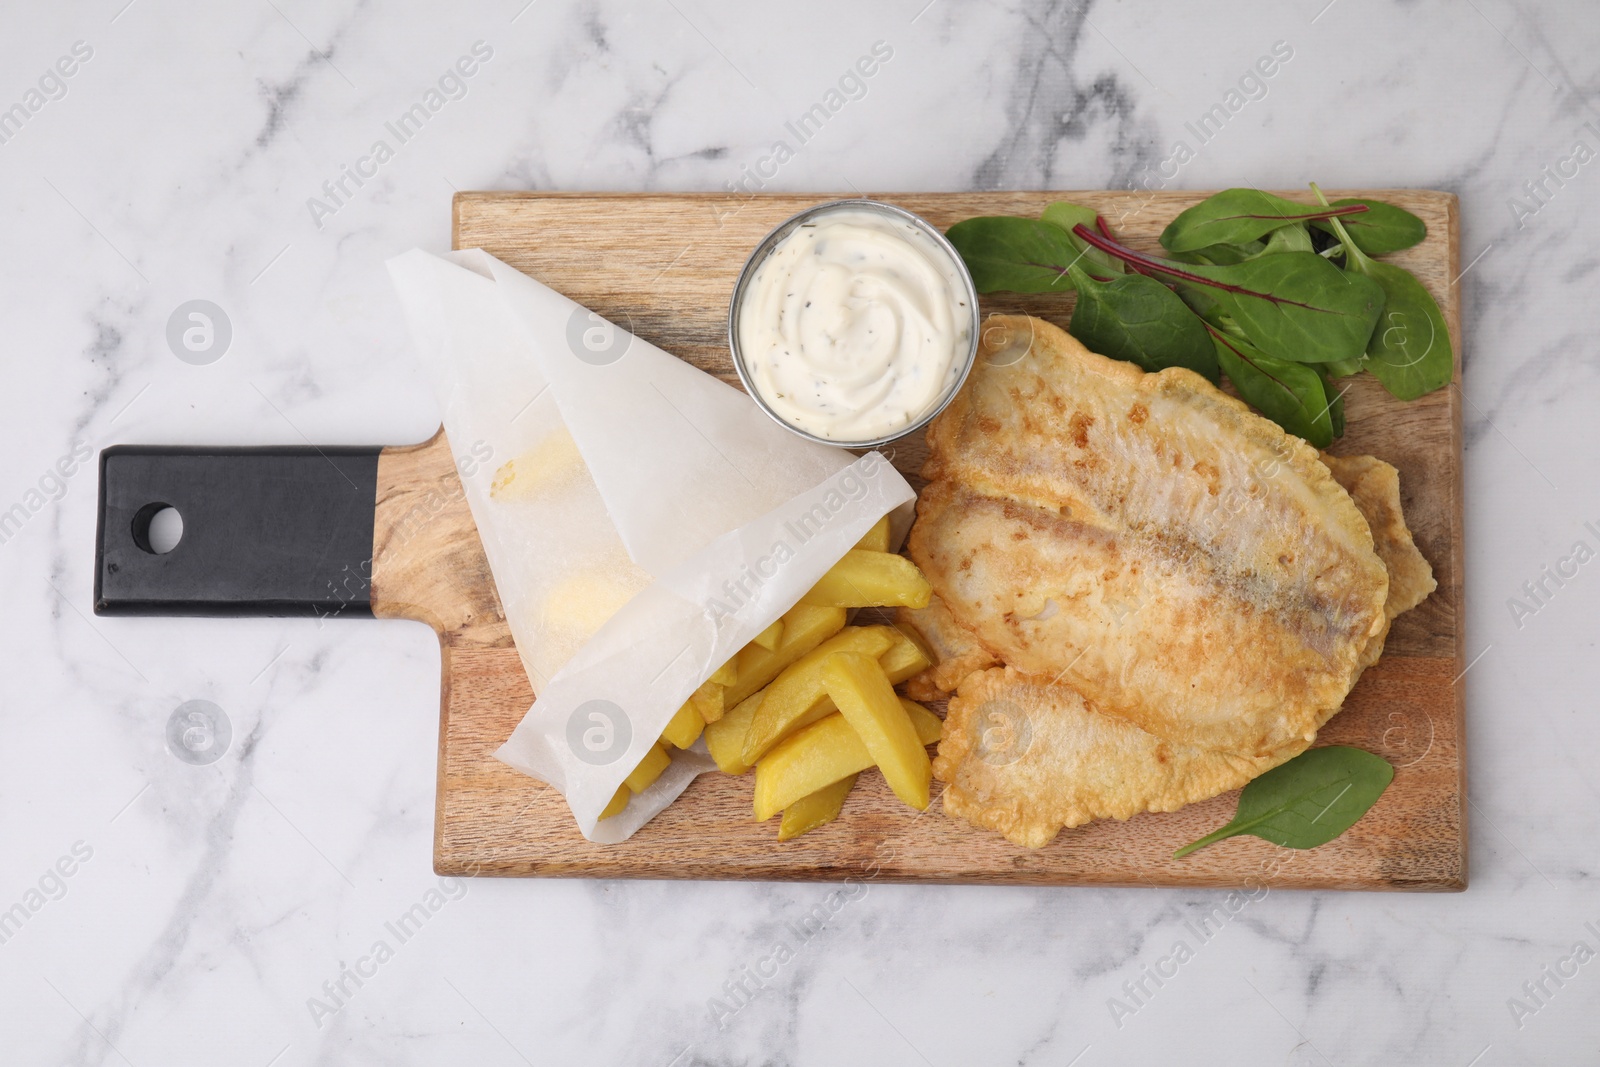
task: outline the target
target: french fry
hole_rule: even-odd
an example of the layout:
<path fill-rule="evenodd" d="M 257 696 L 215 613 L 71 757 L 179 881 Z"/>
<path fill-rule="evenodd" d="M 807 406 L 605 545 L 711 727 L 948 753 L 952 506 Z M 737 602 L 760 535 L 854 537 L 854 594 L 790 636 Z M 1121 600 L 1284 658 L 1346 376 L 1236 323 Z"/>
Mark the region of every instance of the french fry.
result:
<path fill-rule="evenodd" d="M 891 624 L 918 647 L 931 666 L 938 662 L 938 657 L 922 634 L 911 623 L 898 618 Z"/>
<path fill-rule="evenodd" d="M 691 696 L 689 702 L 696 710 L 704 723 L 714 722 L 722 717 L 725 709 L 725 687 L 709 679 L 699 687 Z"/>
<path fill-rule="evenodd" d="M 692 699 L 683 704 L 663 730 L 661 738 L 679 749 L 691 748 L 706 726 L 705 721 Z"/>
<path fill-rule="evenodd" d="M 887 553 L 890 549 L 890 537 L 889 516 L 886 514 L 880 518 L 868 532 L 860 540 L 854 548 Z"/>
<path fill-rule="evenodd" d="M 752 643 L 770 651 L 777 648 L 782 636 L 784 627 L 783 619 L 779 618 L 759 634 L 752 639 Z"/>
<path fill-rule="evenodd" d="M 921 644 L 898 627 L 894 627 L 895 644 L 877 658 L 892 686 L 896 685 L 920 673 L 932 665 L 933 661 Z"/>
<path fill-rule="evenodd" d="M 856 782 L 858 775 L 853 774 L 841 780 L 799 799 L 783 810 L 778 835 L 779 842 L 792 839 L 832 821 L 838 817 L 844 801 Z"/>
<path fill-rule="evenodd" d="M 833 711 L 823 677 L 822 667 L 831 655 L 842 652 L 863 654 L 874 660 L 893 646 L 901 635 L 889 625 L 848 627 L 831 637 L 787 667 L 769 686 L 745 739 L 742 756 L 745 763 L 753 764 L 777 742 L 795 730 L 818 720 Z"/>
<path fill-rule="evenodd" d="M 721 771 L 728 774 L 741 775 L 750 770 L 750 765 L 742 760 L 741 755 L 745 737 L 756 710 L 766 693 L 763 689 L 727 711 L 718 722 L 708 725 L 704 732 L 707 748 Z"/>
<path fill-rule="evenodd" d="M 827 692 L 851 727 L 856 731 L 893 790 L 902 801 L 921 811 L 928 807 L 931 776 L 930 760 L 912 722 L 876 659 L 857 652 L 839 652 L 828 655 L 821 670 Z"/>
<path fill-rule="evenodd" d="M 902 556 L 891 553 L 852 549 L 821 578 L 801 599 L 801 603 L 849 608 L 903 606 L 915 608 L 927 607 L 931 597 L 931 586 L 914 563 Z"/>
<path fill-rule="evenodd" d="M 873 759 L 860 737 L 844 718 L 836 712 L 790 736 L 773 748 L 755 767 L 754 812 L 758 821 L 763 821 L 808 795 L 851 775 L 872 768 Z M 901 700 L 901 705 L 913 723 L 919 739 L 925 745 L 939 741 L 943 723 L 937 716 L 911 701 Z"/>
<path fill-rule="evenodd" d="M 937 743 L 942 737 L 943 720 L 918 703 L 904 697 L 899 697 L 899 702 L 906 711 L 912 723 L 920 742 L 925 746 Z"/>
<path fill-rule="evenodd" d="M 621 812 L 626 806 L 633 792 L 624 784 L 618 788 L 612 799 L 602 811 L 598 819 L 603 820 L 609 818 Z"/>
<path fill-rule="evenodd" d="M 783 616 L 782 639 L 776 649 L 769 650 L 753 644 L 745 646 L 737 656 L 737 681 L 725 692 L 725 706 L 736 705 L 767 685 L 785 668 L 844 628 L 847 616 L 845 609 L 838 607 L 822 607 L 800 603 Z"/>
<path fill-rule="evenodd" d="M 930 666 L 932 661 L 919 645 L 897 628 L 880 626 L 869 628 L 887 633 L 894 643 L 880 655 L 879 661 L 891 683 L 896 684 L 913 676 Z M 757 744 L 765 749 L 804 726 L 838 710 L 824 692 L 804 711 L 795 715 L 792 708 L 785 712 L 770 710 L 767 721 L 755 731 L 760 734 Z M 770 688 L 780 690 L 780 699 L 801 699 L 792 689 L 786 698 L 776 681 Z M 755 761 L 746 755 L 739 762 L 746 768 Z M 768 737 L 765 731 L 778 729 L 777 737 Z M 820 683 L 812 685 L 813 694 L 821 689 Z"/>
<path fill-rule="evenodd" d="M 671 763 L 671 757 L 658 743 L 652 747 L 646 755 L 625 780 L 626 787 L 635 794 L 643 793 Z"/>
<path fill-rule="evenodd" d="M 708 681 L 725 687 L 733 684 L 736 679 L 736 658 L 727 661 L 711 675 Z"/>

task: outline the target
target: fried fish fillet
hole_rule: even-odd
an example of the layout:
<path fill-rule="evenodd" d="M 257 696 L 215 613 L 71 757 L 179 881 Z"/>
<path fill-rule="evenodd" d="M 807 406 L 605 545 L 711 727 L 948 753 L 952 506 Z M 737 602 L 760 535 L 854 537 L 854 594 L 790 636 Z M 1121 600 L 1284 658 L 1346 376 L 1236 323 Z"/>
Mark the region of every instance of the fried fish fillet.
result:
<path fill-rule="evenodd" d="M 933 595 L 927 607 L 918 609 L 901 607 L 897 610 L 896 621 L 910 626 L 920 634 L 935 657 L 934 664 L 905 683 L 905 694 L 913 700 L 936 701 L 956 690 L 966 675 L 997 665 L 999 661 L 971 632 L 956 622 L 941 599 Z"/>
<path fill-rule="evenodd" d="M 1430 565 L 1417 547 L 1404 519 L 1397 471 L 1392 465 L 1370 456 L 1337 457 L 1325 453 L 1321 458 L 1337 481 L 1345 488 L 1373 531 L 1375 549 L 1390 578 L 1383 611 L 1388 622 L 1422 603 L 1437 587 Z M 1001 664 L 973 633 L 956 621 L 940 598 L 934 595 L 926 608 L 899 608 L 895 620 L 915 628 L 935 655 L 934 664 L 907 682 L 907 695 L 917 700 L 938 701 L 956 690 L 967 675 Z M 1363 658 L 1368 666 L 1380 657 L 1388 627 L 1369 643 Z"/>
<path fill-rule="evenodd" d="M 1136 813 L 1171 811 L 1243 785 L 1304 750 L 1309 742 L 1298 741 L 1265 756 L 1251 757 L 1165 741 L 1119 717 L 1099 712 L 1071 688 L 1010 670 L 973 668 L 988 652 L 934 599 L 928 608 L 900 617 L 925 635 L 939 627 L 939 638 L 928 637 L 942 661 L 923 676 L 937 694 L 937 683 L 955 678 L 960 691 L 950 702 L 933 773 L 946 784 L 942 800 L 947 813 L 999 832 L 1018 845 L 1041 848 L 1060 830 L 1101 818 L 1125 819 Z M 1383 613 L 1389 621 L 1420 603 L 1436 586 L 1429 564 L 1416 547 L 1402 515 L 1397 471 L 1373 457 L 1323 458 L 1375 531 L 1377 551 L 1391 577 Z M 1364 656 L 1370 666 L 1382 652 L 1383 637 L 1377 637 Z M 942 657 L 950 649 L 949 670 Z"/>
<path fill-rule="evenodd" d="M 1162 740 L 1258 759 L 1307 741 L 1340 705 L 1386 627 L 1387 575 L 1366 520 L 1312 448 L 1186 369 L 1152 373 L 1093 354 L 1062 330 L 1039 319 L 994 316 L 987 322 L 977 365 L 959 395 L 929 429 L 928 480 L 907 548 L 953 617 L 999 660 L 1018 671 L 1065 684 L 1098 709 L 1121 718 Z"/>
<path fill-rule="evenodd" d="M 1142 812 L 1169 812 L 1240 786 L 1306 748 L 1306 741 L 1265 757 L 1250 757 L 1166 741 L 1119 717 L 1100 713 L 1069 687 L 1002 667 L 969 674 L 950 701 L 933 774 L 947 785 L 942 794 L 944 811 L 980 827 L 997 831 L 1015 844 L 1042 848 L 1061 830 L 1104 818 L 1125 819 Z"/>
<path fill-rule="evenodd" d="M 1437 587 L 1431 567 L 1416 546 L 1403 515 L 1398 472 L 1393 466 L 1372 456 L 1337 457 L 1323 453 L 1322 460 L 1336 479 L 1347 491 L 1367 521 L 1373 535 L 1375 548 L 1388 573 L 1388 590 L 1385 602 L 1386 623 L 1421 604 Z M 1376 662 L 1381 654 L 1388 627 L 1370 643 L 1363 657 L 1363 668 Z"/>
<path fill-rule="evenodd" d="M 942 660 L 921 677 L 934 693 L 960 686 L 950 704 L 933 773 L 946 784 L 942 800 L 947 813 L 1000 833 L 1018 845 L 1041 848 L 1060 830 L 1101 818 L 1125 819 L 1137 813 L 1171 811 L 1238 787 L 1305 750 L 1310 741 L 1298 740 L 1268 754 L 1251 756 L 1167 741 L 1120 717 L 1099 711 L 1069 686 L 1008 669 L 980 669 L 987 649 L 935 598 L 928 608 L 899 617 L 923 633 Z M 1323 462 L 1348 493 L 1374 533 L 1376 551 L 1389 576 L 1382 631 L 1362 651 L 1363 668 L 1379 658 L 1389 621 L 1420 603 L 1436 586 L 1429 564 L 1416 547 L 1403 518 L 1397 470 L 1370 456 L 1342 458 L 1324 455 Z"/>

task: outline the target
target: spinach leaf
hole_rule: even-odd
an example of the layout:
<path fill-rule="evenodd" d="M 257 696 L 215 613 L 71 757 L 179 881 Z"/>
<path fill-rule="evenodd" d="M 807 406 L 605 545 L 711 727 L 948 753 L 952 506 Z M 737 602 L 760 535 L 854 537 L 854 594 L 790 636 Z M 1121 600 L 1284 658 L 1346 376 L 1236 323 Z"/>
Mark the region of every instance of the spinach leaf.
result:
<path fill-rule="evenodd" d="M 1383 313 L 1368 348 L 1364 367 L 1372 372 L 1392 395 L 1402 400 L 1412 400 L 1449 384 L 1453 376 L 1453 351 L 1447 328 L 1437 303 L 1416 278 L 1403 268 L 1385 262 L 1366 260 L 1363 272 L 1383 287 L 1386 297 Z"/>
<path fill-rule="evenodd" d="M 1332 432 L 1335 439 L 1343 437 L 1345 432 L 1345 408 L 1344 395 L 1348 387 L 1344 389 L 1335 389 L 1332 383 L 1325 375 L 1323 379 L 1324 393 L 1331 397 L 1329 409 Z M 1318 369 L 1322 370 L 1327 366 L 1322 364 Z"/>
<path fill-rule="evenodd" d="M 1323 379 L 1312 366 L 1271 358 L 1237 337 L 1208 326 L 1207 330 L 1220 367 L 1246 402 L 1290 433 L 1303 438 L 1319 449 L 1327 447 L 1335 437 L 1331 408 Z"/>
<path fill-rule="evenodd" d="M 1191 287 L 1183 287 L 1176 290 L 1177 294 L 1194 313 L 1213 325 L 1239 336 L 1240 330 L 1230 317 L 1222 312 L 1218 303 L 1210 296 L 1210 291 Z"/>
<path fill-rule="evenodd" d="M 1376 282 L 1359 274 L 1343 271 L 1313 252 L 1291 252 L 1261 257 L 1230 266 L 1187 265 L 1135 252 L 1079 224 L 1073 233 L 1089 244 L 1118 257 L 1131 266 L 1161 273 L 1185 287 L 1204 287 L 1220 312 L 1233 318 L 1252 344 L 1278 358 L 1311 363 L 1357 358 L 1365 351 L 1383 303 L 1383 291 Z"/>
<path fill-rule="evenodd" d="M 1417 244 L 1426 237 L 1426 224 L 1414 214 L 1382 201 L 1347 198 L 1334 201 L 1331 207 L 1364 206 L 1368 209 L 1365 213 L 1341 216 L 1341 220 L 1353 241 L 1360 250 L 1369 255 L 1380 255 L 1402 250 Z M 1311 223 L 1324 232 L 1337 236 L 1330 222 L 1320 218 Z"/>
<path fill-rule="evenodd" d="M 1003 290 L 1022 293 L 1038 293 L 1068 291 L 1073 287 L 1067 269 L 1086 255 L 1085 249 L 1060 227 L 1038 220 L 1015 217 L 998 216 L 967 219 L 950 227 L 946 235 L 962 257 L 972 275 L 978 292 L 985 293 Z"/>
<path fill-rule="evenodd" d="M 1358 357 L 1365 350 L 1383 303 L 1383 291 L 1369 279 L 1344 272 L 1314 253 L 1300 252 L 1261 257 L 1228 267 L 1189 267 L 1199 277 L 1192 281 L 1179 277 L 1178 281 L 1207 286 L 1222 310 L 1233 318 L 1255 346 L 1280 358 L 1311 363 Z"/>
<path fill-rule="evenodd" d="M 1093 209 L 1062 201 L 1048 205 L 1041 214 L 1041 221 L 1058 226 L 1069 235 L 1078 249 L 1085 254 L 1085 260 L 1094 265 L 1105 269 L 1097 273 L 1123 273 L 1125 268 L 1121 261 L 1083 243 L 1070 233 L 1077 224 L 1083 224 L 1102 233 L 1106 232 L 1104 223 Z"/>
<path fill-rule="evenodd" d="M 1223 244 L 1211 245 L 1190 252 L 1174 253 L 1172 258 L 1182 262 L 1215 265 L 1230 265 L 1239 263 L 1263 253 L 1267 246 L 1266 242 L 1258 240 L 1240 244 Z"/>
<path fill-rule="evenodd" d="M 1221 266 L 1234 265 L 1264 255 L 1292 251 L 1315 251 L 1310 233 L 1303 223 L 1292 223 L 1274 230 L 1266 240 L 1256 240 L 1243 243 L 1210 245 L 1190 252 L 1174 253 L 1172 258 L 1181 262 Z"/>
<path fill-rule="evenodd" d="M 1366 369 L 1365 355 L 1356 359 L 1327 362 L 1319 365 L 1319 369 L 1331 377 L 1340 378 L 1349 376 Z"/>
<path fill-rule="evenodd" d="M 1310 750 L 1253 780 L 1243 788 L 1234 819 L 1227 825 L 1177 850 L 1176 859 L 1222 839 L 1247 833 L 1287 848 L 1309 849 L 1333 840 L 1355 823 L 1378 800 L 1394 776 L 1394 767 L 1379 756 L 1349 746 L 1328 746 Z"/>
<path fill-rule="evenodd" d="M 1391 394 L 1402 400 L 1412 400 L 1447 385 L 1453 377 L 1453 350 L 1448 331 L 1436 301 L 1413 275 L 1401 267 L 1372 259 L 1363 252 L 1339 219 L 1331 222 L 1345 249 L 1345 272 L 1366 277 L 1379 284 L 1385 300 L 1380 321 L 1368 344 L 1363 366 L 1371 371 Z M 1321 191 L 1313 184 L 1313 189 L 1321 198 Z"/>
<path fill-rule="evenodd" d="M 1101 283 L 1075 265 L 1070 272 L 1079 296 L 1068 331 L 1092 351 L 1111 358 L 1131 362 L 1151 372 L 1178 365 L 1200 373 L 1215 384 L 1219 379 L 1217 357 L 1205 326 L 1170 288 L 1147 276 L 1127 273 Z"/>
<path fill-rule="evenodd" d="M 1214 194 L 1178 215 L 1161 234 L 1160 243 L 1171 252 L 1187 252 L 1217 244 L 1239 244 L 1262 237 L 1285 225 L 1342 213 L 1360 214 L 1360 208 L 1320 208 L 1295 202 L 1252 188 L 1234 188 Z"/>
<path fill-rule="evenodd" d="M 1286 252 L 1313 252 L 1314 248 L 1309 231 L 1304 223 L 1296 223 L 1273 230 L 1261 254 L 1276 254 Z"/>

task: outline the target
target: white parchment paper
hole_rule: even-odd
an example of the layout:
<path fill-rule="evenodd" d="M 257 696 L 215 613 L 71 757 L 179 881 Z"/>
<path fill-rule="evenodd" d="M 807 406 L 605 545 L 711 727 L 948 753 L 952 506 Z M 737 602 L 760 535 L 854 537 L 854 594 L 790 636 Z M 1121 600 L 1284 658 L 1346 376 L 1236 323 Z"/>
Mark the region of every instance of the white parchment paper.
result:
<path fill-rule="evenodd" d="M 883 515 L 895 511 L 897 535 L 908 522 L 913 490 L 879 453 L 860 456 L 804 440 L 775 424 L 744 394 L 621 329 L 480 250 L 436 256 L 415 249 L 388 263 L 417 348 L 433 374 L 446 432 L 518 650 L 538 698 L 496 757 L 562 791 L 585 837 L 606 843 L 624 840 L 680 794 L 696 774 L 715 767 L 701 745 L 673 755 L 673 765 L 621 814 L 599 823 L 598 815 L 683 702 L 715 669 L 786 610 Z"/>

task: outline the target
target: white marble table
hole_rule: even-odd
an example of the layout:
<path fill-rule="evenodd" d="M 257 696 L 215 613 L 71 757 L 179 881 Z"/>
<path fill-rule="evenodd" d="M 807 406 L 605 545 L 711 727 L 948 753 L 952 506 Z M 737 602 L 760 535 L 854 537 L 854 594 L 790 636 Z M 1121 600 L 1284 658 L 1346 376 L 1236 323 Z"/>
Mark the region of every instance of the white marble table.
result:
<path fill-rule="evenodd" d="M 1600 218 L 1600 115 L 1600 22 L 1587 2 L 1333 0 L 1202 5 L 933 3 L 743 5 L 702 0 L 476 0 L 450 5 L 109 1 L 8 6 L 0 25 L 0 126 L 0 286 L 5 338 L 0 511 L 20 505 L 0 547 L 7 658 L 0 679 L 0 1058 L 9 1064 L 241 1065 L 482 1063 L 1281 1064 L 1595 1062 L 1600 1041 L 1600 916 L 1595 623 L 1600 620 L 1600 563 L 1582 567 L 1525 613 L 1509 603 L 1600 526 L 1593 425 L 1600 392 Z M 437 880 L 430 870 L 438 669 L 434 636 L 417 624 L 105 619 L 90 615 L 95 473 L 73 457 L 116 442 L 402 443 L 430 434 L 438 417 L 397 320 L 381 260 L 408 246 L 446 247 L 452 189 L 894 189 L 1296 186 L 1313 179 L 1332 186 L 1411 185 L 1456 190 L 1463 200 L 1469 566 L 1471 889 L 1457 896 L 1271 892 L 1201 945 L 1185 926 L 1225 900 L 1213 892 L 867 887 L 768 979 L 747 978 L 833 886 Z M 222 759 L 197 767 L 168 754 L 164 729 L 176 706 L 197 698 L 225 709 L 233 737 Z M 199 298 L 221 306 L 233 330 L 226 354 L 204 366 L 176 359 L 165 334 L 174 309 Z M 802 145 L 787 129 L 879 42 L 893 53 Z M 445 78 L 436 111 L 403 141 L 390 128 L 464 58 L 472 77 Z M 1190 127 L 1238 87 L 1237 109 L 1201 143 Z M 1158 986 L 1146 977 L 1183 938 L 1194 955 Z M 386 926 L 421 902 L 426 918 L 402 941 Z M 1290 53 L 1269 79 L 1243 81 L 1275 46 Z"/>

